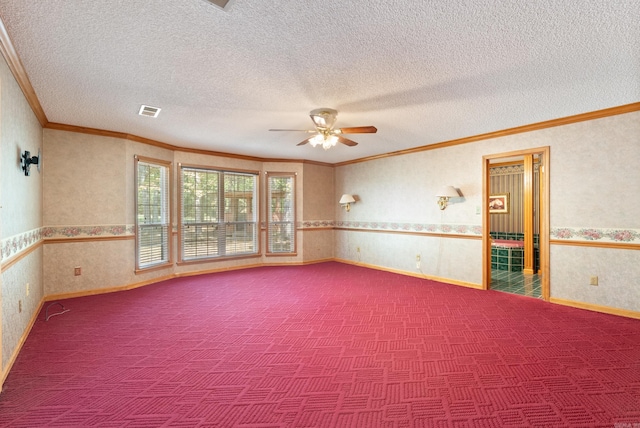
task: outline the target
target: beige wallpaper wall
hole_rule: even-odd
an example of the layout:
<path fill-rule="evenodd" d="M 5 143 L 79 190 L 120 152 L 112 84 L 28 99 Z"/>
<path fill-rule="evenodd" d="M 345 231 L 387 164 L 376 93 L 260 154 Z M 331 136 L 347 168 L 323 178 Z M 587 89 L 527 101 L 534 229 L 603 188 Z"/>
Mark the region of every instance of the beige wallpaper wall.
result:
<path fill-rule="evenodd" d="M 360 198 L 349 213 L 336 209 L 336 224 L 342 229 L 336 235 L 336 257 L 426 276 L 450 279 L 458 282 L 477 286 L 481 281 L 481 219 L 479 212 L 482 195 L 482 147 L 478 145 L 458 146 L 348 165 L 336 168 L 336 193 L 354 193 Z M 456 187 L 461 193 L 461 197 L 451 199 L 447 210 L 439 210 L 436 194 L 440 188 L 449 185 Z M 457 239 L 428 236 L 424 233 L 453 234 L 467 235 L 469 239 Z M 416 258 L 420 254 L 420 268 L 416 267 Z"/>
<path fill-rule="evenodd" d="M 111 240 L 83 242 L 70 240 L 69 243 L 47 243 L 44 247 L 44 269 L 45 295 L 52 297 L 75 293 L 119 287 L 129 284 L 134 284 L 143 280 L 134 274 L 135 244 L 133 239 L 127 240 Z M 74 267 L 81 267 L 82 275 L 74 276 Z"/>
<path fill-rule="evenodd" d="M 1 100 L 0 113 L 0 135 L 2 143 L 1 169 L 2 173 L 1 185 L 2 189 L 3 214 L 1 219 L 3 238 L 17 235 L 26 231 L 40 227 L 42 219 L 42 205 L 41 201 L 42 181 L 46 166 L 45 164 L 41 173 L 34 166 L 29 177 L 25 177 L 20 164 L 20 155 L 26 150 L 30 151 L 31 156 L 37 155 L 42 146 L 42 130 L 35 116 L 3 59 L 0 59 L 0 96 Z M 29 203 L 24 203 L 24 195 L 29 195 Z M 42 158 L 46 163 L 46 153 Z"/>
<path fill-rule="evenodd" d="M 640 198 L 638 198 L 638 183 L 640 183 L 640 170 L 637 166 L 640 152 L 640 111 L 627 114 L 580 123 L 558 128 L 553 136 L 554 140 L 551 157 L 552 169 L 552 187 L 555 191 L 551 192 L 552 227 L 572 226 L 602 228 L 639 228 Z"/>
<path fill-rule="evenodd" d="M 134 256 L 133 225 L 133 215 L 127 215 L 127 209 L 133 209 L 133 202 L 126 201 L 127 182 L 133 180 L 133 166 L 128 172 L 127 163 L 133 164 L 133 157 L 127 162 L 127 142 L 121 139 L 46 129 L 44 133 L 44 146 L 47 153 L 47 172 L 44 185 L 44 226 L 43 233 L 46 239 L 44 253 L 44 277 L 45 295 L 53 296 L 74 292 L 109 288 L 136 281 L 131 261 Z M 50 239 L 67 239 L 68 243 L 49 243 Z M 83 270 L 79 277 L 74 274 L 76 266 Z M 90 239 L 94 241 L 86 242 L 80 239 Z"/>
<path fill-rule="evenodd" d="M 46 153 L 43 157 L 45 163 L 42 172 L 38 172 L 37 168 L 33 168 L 29 177 L 25 176 L 20 165 L 20 154 L 27 150 L 31 152 L 31 156 L 37 155 L 42 146 L 42 129 L 9 69 L 4 59 L 0 59 L 0 207 L 0 260 L 2 264 L 0 279 L 0 382 L 4 379 L 9 363 L 15 355 L 19 341 L 34 316 L 43 295 L 42 268 L 42 250 L 37 246 L 41 243 L 40 232 L 42 224 L 42 187 L 43 177 L 46 170 Z"/>
<path fill-rule="evenodd" d="M 44 187 L 44 225 L 51 226 L 117 225 L 126 223 L 126 202 L 125 193 L 127 177 L 126 170 L 126 141 L 117 138 L 103 137 L 86 138 L 86 135 L 46 129 L 45 134 L 45 145 L 47 152 L 47 171 Z"/>
<path fill-rule="evenodd" d="M 482 268 L 482 247 L 480 242 L 466 239 L 434 238 L 397 233 L 381 233 L 380 230 L 417 232 L 426 231 L 442 233 L 459 230 L 470 235 L 480 236 L 482 188 L 482 156 L 538 147 L 550 146 L 551 239 L 589 243 L 619 243 L 640 245 L 640 200 L 639 196 L 640 170 L 636 165 L 640 155 L 640 112 L 621 115 L 446 148 L 343 166 L 336 169 L 336 191 L 359 194 L 360 202 L 348 213 L 335 210 L 338 227 L 357 230 L 336 232 L 336 257 L 416 273 L 480 284 Z M 584 248 L 562 245 L 552 245 L 550 265 L 551 273 L 551 297 L 555 298 L 640 312 L 637 286 L 640 275 L 640 250 L 607 249 L 595 247 Z M 434 193 L 443 185 L 454 185 L 464 196 L 455 199 L 445 211 L 439 211 Z M 599 275 L 601 286 L 588 288 L 589 275 Z M 415 267 L 415 254 L 423 254 L 420 270 Z"/>
<path fill-rule="evenodd" d="M 117 288 L 144 283 L 176 274 L 185 274 L 272 263 L 298 263 L 303 262 L 304 234 L 300 229 L 297 234 L 299 254 L 295 256 L 279 257 L 266 257 L 264 249 L 265 242 L 264 229 L 261 234 L 262 255 L 244 259 L 222 260 L 193 264 L 178 265 L 136 274 L 134 270 L 135 254 L 134 225 L 135 221 L 134 190 L 134 155 L 172 162 L 172 186 L 173 260 L 177 262 L 178 180 L 181 165 L 236 169 L 260 172 L 260 180 L 264 185 L 264 171 L 297 173 L 297 218 L 300 224 L 306 215 L 303 200 L 304 172 L 303 163 L 279 162 L 268 163 L 169 150 L 149 145 L 116 138 L 46 129 L 44 135 L 44 143 L 49 155 L 48 166 L 52 172 L 45 178 L 45 212 L 43 234 L 47 239 L 44 251 L 45 295 L 54 296 Z M 329 257 L 332 241 L 324 238 L 311 241 L 313 251 L 320 257 Z M 76 153 L 83 153 L 84 158 L 94 160 L 79 167 L 74 167 Z M 83 269 L 80 277 L 73 274 L 76 267 Z M 324 175 L 332 168 L 325 168 Z"/>
<path fill-rule="evenodd" d="M 8 369 L 7 365 L 16 355 L 19 343 L 40 306 L 43 295 L 42 288 L 43 278 L 42 265 L 43 255 L 42 246 L 38 248 L 9 268 L 3 271 L 2 276 L 3 291 L 2 314 L 3 343 L 2 352 L 3 369 Z M 29 283 L 29 291 L 28 296 L 26 288 Z"/>
<path fill-rule="evenodd" d="M 341 195 L 337 195 L 334 191 L 334 168 L 326 166 L 311 164 L 304 164 L 304 184 L 302 192 L 303 202 L 304 221 L 310 221 L 333 220 L 335 210 Z"/>
<path fill-rule="evenodd" d="M 302 192 L 303 202 L 303 220 L 301 226 L 304 231 L 303 235 L 304 245 L 302 250 L 304 261 L 324 260 L 334 258 L 334 233 L 333 229 L 335 208 L 338 204 L 340 196 L 335 193 L 334 178 L 334 167 L 311 164 L 304 164 L 304 184 Z"/>

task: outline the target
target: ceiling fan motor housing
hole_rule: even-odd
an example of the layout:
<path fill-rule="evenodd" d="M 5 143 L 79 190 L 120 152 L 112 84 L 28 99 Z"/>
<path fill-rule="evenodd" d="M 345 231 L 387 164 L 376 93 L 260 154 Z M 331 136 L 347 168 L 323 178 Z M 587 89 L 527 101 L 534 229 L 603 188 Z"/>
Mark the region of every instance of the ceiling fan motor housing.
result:
<path fill-rule="evenodd" d="M 311 111 L 310 116 L 317 128 L 325 130 L 331 130 L 335 123 L 337 116 L 338 112 L 334 109 L 326 108 L 319 108 Z"/>

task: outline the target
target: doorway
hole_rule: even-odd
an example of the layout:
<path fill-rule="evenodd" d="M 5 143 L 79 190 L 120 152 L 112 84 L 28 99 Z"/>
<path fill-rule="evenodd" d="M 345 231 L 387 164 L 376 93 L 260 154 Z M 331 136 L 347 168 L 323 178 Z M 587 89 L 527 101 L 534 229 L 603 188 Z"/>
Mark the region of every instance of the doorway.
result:
<path fill-rule="evenodd" d="M 549 273 L 549 147 L 537 148 L 483 156 L 483 236 L 483 289 L 493 289 L 537 297 L 548 301 L 550 296 Z M 494 176 L 496 171 L 517 172 L 519 183 L 504 184 Z"/>

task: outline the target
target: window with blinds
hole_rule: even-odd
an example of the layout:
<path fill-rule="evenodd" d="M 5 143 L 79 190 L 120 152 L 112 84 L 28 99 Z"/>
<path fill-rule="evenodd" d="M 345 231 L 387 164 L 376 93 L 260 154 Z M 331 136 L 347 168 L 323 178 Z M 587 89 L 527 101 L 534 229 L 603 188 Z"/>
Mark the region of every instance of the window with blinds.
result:
<path fill-rule="evenodd" d="M 287 173 L 267 173 L 267 198 L 268 202 L 267 225 L 267 254 L 291 254 L 296 252 L 295 227 L 295 175 Z"/>
<path fill-rule="evenodd" d="M 169 163 L 160 163 L 136 157 L 136 269 L 143 269 L 152 267 L 170 262 L 170 236 L 171 230 L 170 226 L 169 193 L 170 172 Z"/>
<path fill-rule="evenodd" d="M 258 254 L 256 205 L 258 173 L 248 173 L 188 167 L 181 167 L 180 199 L 181 203 L 180 217 L 181 243 L 181 260 L 186 261 L 212 258 Z"/>

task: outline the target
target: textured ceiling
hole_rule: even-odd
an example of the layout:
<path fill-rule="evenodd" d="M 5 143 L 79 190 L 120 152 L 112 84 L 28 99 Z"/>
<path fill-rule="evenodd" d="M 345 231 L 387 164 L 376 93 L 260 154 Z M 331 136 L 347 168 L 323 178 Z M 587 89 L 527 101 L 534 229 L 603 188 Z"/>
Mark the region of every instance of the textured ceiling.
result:
<path fill-rule="evenodd" d="M 0 0 L 0 15 L 49 122 L 128 133 L 178 146 L 269 158 L 303 159 L 335 163 L 451 140 L 640 101 L 640 3 L 636 0 L 542 0 L 532 1 L 458 0 L 279 1 L 235 0 L 226 12 L 202 0 Z M 375 125 L 379 133 L 350 136 L 360 144 L 354 147 L 339 146 L 329 150 L 295 145 L 307 137 L 303 133 L 269 133 L 268 128 L 311 128 L 308 112 L 316 107 L 330 107 L 339 110 L 337 127 Z M 136 115 L 141 104 L 163 108 L 157 119 Z"/>

